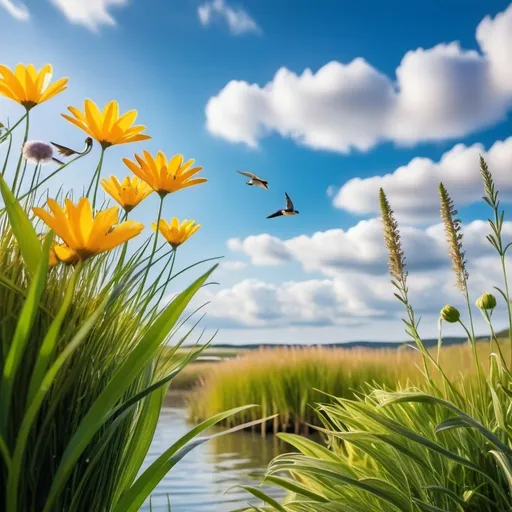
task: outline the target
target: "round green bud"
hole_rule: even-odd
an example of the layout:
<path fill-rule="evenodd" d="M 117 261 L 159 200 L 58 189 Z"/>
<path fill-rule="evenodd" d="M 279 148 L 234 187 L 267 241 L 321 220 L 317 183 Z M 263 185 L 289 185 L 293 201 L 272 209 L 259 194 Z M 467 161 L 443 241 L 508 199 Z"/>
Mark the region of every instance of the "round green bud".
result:
<path fill-rule="evenodd" d="M 454 307 L 450 305 L 445 305 L 442 310 L 440 314 L 442 319 L 447 322 L 450 323 L 454 323 L 458 322 L 460 318 L 460 314 L 458 310 Z"/>
<path fill-rule="evenodd" d="M 496 303 L 496 298 L 492 294 L 486 293 L 484 293 L 477 299 L 476 304 L 477 307 L 482 310 L 492 310 L 496 307 L 497 301 Z"/>

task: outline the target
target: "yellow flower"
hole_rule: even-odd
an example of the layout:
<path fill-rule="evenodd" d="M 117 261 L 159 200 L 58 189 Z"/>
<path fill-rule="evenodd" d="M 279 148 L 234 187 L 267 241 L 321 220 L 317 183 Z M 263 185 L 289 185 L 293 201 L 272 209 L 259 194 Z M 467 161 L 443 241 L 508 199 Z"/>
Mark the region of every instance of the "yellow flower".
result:
<path fill-rule="evenodd" d="M 127 212 L 131 211 L 135 207 L 152 193 L 153 189 L 143 181 L 136 177 L 132 178 L 126 177 L 121 184 L 117 178 L 118 177 L 112 176 L 108 179 L 102 179 L 101 184 L 104 190 Z"/>
<path fill-rule="evenodd" d="M 170 193 L 175 192 L 181 189 L 203 183 L 207 181 L 205 178 L 191 178 L 203 169 L 200 167 L 192 167 L 195 160 L 191 159 L 183 163 L 183 156 L 180 154 L 174 155 L 168 162 L 166 155 L 160 151 L 155 158 L 147 151 L 143 151 L 143 158 L 136 154 L 134 156 L 137 163 L 126 158 L 123 158 L 123 162 L 133 173 L 144 181 L 162 197 Z"/>
<path fill-rule="evenodd" d="M 174 216 L 169 224 L 164 220 L 160 220 L 159 225 L 159 231 L 167 241 L 175 249 L 189 239 L 201 226 L 192 220 L 183 220 L 180 225 L 180 221 Z M 157 224 L 153 222 L 152 227 L 153 231 L 156 231 Z"/>
<path fill-rule="evenodd" d="M 118 103 L 113 100 L 108 103 L 101 113 L 96 104 L 87 98 L 84 103 L 84 111 L 83 113 L 75 107 L 69 106 L 68 109 L 74 117 L 64 114 L 61 116 L 81 129 L 99 142 L 104 149 L 114 145 L 122 144 L 146 140 L 152 137 L 141 133 L 147 128 L 142 125 L 132 126 L 137 117 L 137 110 L 132 110 L 120 116 Z"/>
<path fill-rule="evenodd" d="M 52 73 L 52 65 L 45 65 L 39 72 L 31 63 L 27 66 L 22 64 L 18 64 L 15 69 L 14 73 L 6 65 L 0 65 L 0 94 L 20 104 L 29 110 L 35 106 L 48 100 L 60 93 L 64 91 L 67 87 L 68 78 L 64 78 L 60 79 L 54 83 L 50 84 Z"/>
<path fill-rule="evenodd" d="M 54 199 L 48 199 L 47 203 L 51 213 L 41 208 L 33 208 L 34 213 L 44 221 L 65 243 L 67 247 L 57 246 L 55 249 L 57 257 L 62 260 L 70 259 L 71 255 L 70 251 L 74 251 L 82 261 L 99 253 L 110 250 L 136 236 L 143 230 L 144 226 L 140 223 L 133 221 L 127 221 L 115 227 L 114 226 L 118 221 L 118 207 L 110 208 L 93 216 L 91 205 L 87 198 L 81 198 L 75 206 L 70 199 L 66 199 L 66 206 L 64 210 Z"/>
<path fill-rule="evenodd" d="M 50 249 L 49 266 L 52 267 L 56 265 L 61 262 L 68 264 L 76 265 L 80 259 L 79 255 L 65 244 L 56 244 Z"/>

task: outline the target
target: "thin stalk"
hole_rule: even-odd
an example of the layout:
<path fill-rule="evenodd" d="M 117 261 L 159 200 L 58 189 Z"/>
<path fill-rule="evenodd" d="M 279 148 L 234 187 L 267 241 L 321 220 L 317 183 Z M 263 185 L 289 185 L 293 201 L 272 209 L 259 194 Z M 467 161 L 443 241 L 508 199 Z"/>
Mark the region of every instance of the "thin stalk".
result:
<path fill-rule="evenodd" d="M 21 175 L 20 181 L 19 182 L 18 191 L 13 190 L 13 192 L 15 195 L 20 192 L 22 187 L 25 176 L 28 163 L 27 160 L 25 160 L 23 165 L 23 169 Z M 36 164 L 36 168 L 37 166 L 39 164 Z"/>
<path fill-rule="evenodd" d="M 98 179 L 100 175 L 104 157 L 105 148 L 101 148 L 100 158 L 96 169 L 94 173 L 88 188 L 86 195 L 88 198 L 94 186 L 93 204 L 92 202 L 93 209 L 95 208 L 97 192 L 98 184 Z"/>
<path fill-rule="evenodd" d="M 159 297 L 157 301 L 157 307 L 158 309 L 158 305 L 162 300 L 168 285 L 168 284 L 171 280 L 173 270 L 176 258 L 176 253 L 178 252 L 174 248 L 171 256 L 172 260 L 170 263 L 170 266 L 167 278 L 162 286 L 162 289 Z"/>
<path fill-rule="evenodd" d="M 28 115 L 28 111 L 26 111 L 24 115 L 10 128 L 4 133 L 3 132 L 1 140 L 5 140 L 7 137 L 11 135 L 11 134 L 17 127 Z"/>
<path fill-rule="evenodd" d="M 164 199 L 165 196 L 161 195 L 156 225 L 155 236 L 153 245 L 148 264 L 141 284 L 137 296 L 136 301 L 138 301 L 143 291 L 152 263 L 153 258 L 155 253 L 158 240 L 159 228 L 159 224 L 161 219 Z"/>
<path fill-rule="evenodd" d="M 118 273 L 122 269 L 124 262 L 125 257 L 127 250 L 128 242 L 125 242 L 123 245 L 119 261 L 114 272 L 114 275 Z M 121 222 L 125 222 L 128 218 L 128 213 L 126 210 L 121 220 Z"/>
<path fill-rule="evenodd" d="M 17 165 L 13 183 L 12 190 L 15 191 L 19 176 L 21 165 L 23 158 L 23 150 L 21 150 Z M 25 130 L 23 142 L 22 147 L 23 148 L 28 139 L 29 130 L 30 124 L 30 116 L 28 110 L 26 114 Z"/>
<path fill-rule="evenodd" d="M 57 174 L 63 170 L 67 167 L 86 155 L 92 150 L 88 148 L 88 150 L 81 154 L 76 156 L 76 157 L 63 165 L 59 167 L 40 182 L 19 198 L 20 201 L 39 188 Z"/>
<path fill-rule="evenodd" d="M 502 271 L 504 279 L 506 299 L 508 316 L 509 320 L 509 342 L 511 345 L 510 362 L 510 366 L 512 369 L 512 311 L 509 292 L 508 278 L 507 274 L 505 256 L 504 254 L 500 256 L 502 268 Z"/>
<path fill-rule="evenodd" d="M 30 191 L 31 190 L 34 188 L 34 184 L 37 182 L 37 178 L 38 168 L 40 168 L 40 166 L 41 165 L 37 164 L 34 170 L 30 187 Z M 29 206 L 31 197 L 29 194 L 29 199 L 27 202 L 27 207 Z M 21 184 L 20 187 L 21 189 Z"/>

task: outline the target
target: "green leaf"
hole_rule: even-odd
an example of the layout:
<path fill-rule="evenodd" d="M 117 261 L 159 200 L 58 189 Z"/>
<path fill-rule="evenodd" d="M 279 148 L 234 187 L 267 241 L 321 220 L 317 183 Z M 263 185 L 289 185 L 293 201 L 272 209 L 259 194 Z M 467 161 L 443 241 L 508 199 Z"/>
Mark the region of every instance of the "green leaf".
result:
<path fill-rule="evenodd" d="M 81 264 L 79 264 L 73 273 L 67 287 L 62 304 L 56 316 L 52 322 L 46 334 L 40 349 L 32 374 L 30 381 L 27 400 L 27 404 L 30 405 L 33 399 L 35 394 L 41 383 L 49 364 L 53 357 L 61 327 L 71 304 L 75 289 L 78 276 L 81 268 Z"/>
<path fill-rule="evenodd" d="M 177 441 L 153 462 L 139 477 L 128 491 L 123 495 L 114 508 L 113 512 L 137 512 L 147 498 L 162 479 L 172 468 L 181 459 L 194 448 L 207 441 L 212 438 L 241 430 L 260 423 L 267 420 L 268 418 L 263 419 L 244 424 L 211 436 L 195 439 L 199 434 L 207 430 L 228 417 L 255 406 L 254 405 L 240 407 L 218 414 L 196 426 L 184 436 Z"/>
<path fill-rule="evenodd" d="M 46 238 L 44 244 L 45 253 L 40 257 L 34 279 L 30 285 L 26 299 L 21 310 L 8 353 L 3 368 L 0 385 L 0 433 L 6 434 L 10 409 L 12 398 L 12 390 L 17 371 L 22 361 L 27 342 L 38 312 L 39 303 L 45 286 L 47 276 L 49 253 L 53 237 L 51 232 Z"/>
<path fill-rule="evenodd" d="M 379 393 L 380 396 L 386 396 L 379 407 L 382 407 L 400 403 L 415 402 L 428 403 L 434 405 L 442 405 L 455 413 L 469 426 L 476 429 L 485 437 L 499 449 L 509 454 L 512 454 L 512 449 L 501 441 L 500 439 L 487 429 L 483 425 L 450 402 L 434 396 L 423 393 L 398 393 Z"/>
<path fill-rule="evenodd" d="M 497 461 L 503 472 L 507 480 L 509 487 L 509 489 L 512 493 L 512 463 L 511 458 L 506 455 L 502 451 L 492 450 L 488 452 L 493 455 Z"/>
<path fill-rule="evenodd" d="M 286 479 L 272 475 L 267 475 L 262 483 L 270 482 L 277 485 L 282 488 L 294 493 L 305 497 L 316 502 L 329 502 L 329 499 L 319 494 L 314 492 L 307 487 L 296 482 Z"/>
<path fill-rule="evenodd" d="M 216 267 L 216 265 L 180 294 L 164 309 L 156 320 L 145 332 L 142 338 L 126 360 L 114 375 L 90 408 L 80 423 L 68 444 L 53 478 L 53 480 L 43 512 L 50 512 L 53 508 L 56 500 L 66 484 L 68 478 L 78 460 L 99 429 L 111 416 L 112 410 L 127 388 L 155 355 L 157 350 L 167 337 L 192 298 L 204 283 Z"/>
<path fill-rule="evenodd" d="M 273 509 L 279 512 L 287 512 L 286 509 L 275 500 L 259 489 L 251 486 L 240 485 L 234 487 L 243 489 L 262 501 L 267 504 L 273 507 Z"/>
<path fill-rule="evenodd" d="M 18 485 L 25 451 L 30 432 L 42 404 L 56 377 L 60 370 L 69 358 L 84 340 L 97 323 L 99 318 L 106 308 L 116 296 L 119 289 L 113 291 L 111 296 L 106 298 L 94 312 L 87 318 L 73 338 L 65 347 L 45 374 L 25 415 L 20 426 L 13 455 L 12 466 L 7 485 L 7 510 L 17 510 L 17 505 Z"/>
<path fill-rule="evenodd" d="M 42 254 L 41 244 L 33 226 L 23 209 L 11 191 L 1 174 L 0 175 L 0 190 L 8 217 L 10 226 L 18 244 L 23 259 L 28 272 L 31 277 L 35 276 Z"/>
<path fill-rule="evenodd" d="M 471 428 L 468 424 L 459 417 L 455 416 L 447 419 L 438 424 L 433 431 L 437 434 L 444 431 L 456 428 Z"/>

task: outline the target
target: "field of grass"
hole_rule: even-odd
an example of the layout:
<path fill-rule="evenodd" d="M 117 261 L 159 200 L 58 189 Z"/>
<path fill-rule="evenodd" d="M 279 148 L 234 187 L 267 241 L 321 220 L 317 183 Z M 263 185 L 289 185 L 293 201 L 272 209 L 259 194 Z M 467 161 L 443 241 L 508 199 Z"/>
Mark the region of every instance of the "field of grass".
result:
<path fill-rule="evenodd" d="M 314 347 L 283 347 L 254 350 L 237 359 L 207 365 L 197 364 L 191 365 L 185 370 L 189 384 L 193 377 L 199 385 L 188 401 L 190 419 L 198 421 L 224 410 L 244 404 L 255 403 L 261 407 L 246 411 L 246 415 L 226 420 L 231 425 L 278 413 L 278 417 L 265 428 L 274 431 L 308 432 L 308 424 L 318 424 L 318 416 L 314 408 L 315 404 L 326 400 L 326 394 L 338 397 L 352 398 L 355 392 L 362 390 L 370 384 L 396 389 L 410 385 L 420 385 L 424 377 L 418 369 L 421 358 L 418 352 L 406 348 L 392 349 L 349 349 Z M 475 372 L 468 344 L 460 344 L 441 349 L 441 360 L 449 376 L 459 380 L 463 375 L 470 379 Z M 482 361 L 489 353 L 488 343 L 480 342 L 477 347 Z M 508 344 L 504 343 L 504 351 L 507 352 Z"/>

